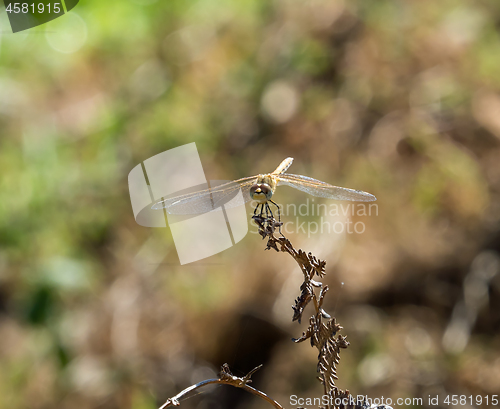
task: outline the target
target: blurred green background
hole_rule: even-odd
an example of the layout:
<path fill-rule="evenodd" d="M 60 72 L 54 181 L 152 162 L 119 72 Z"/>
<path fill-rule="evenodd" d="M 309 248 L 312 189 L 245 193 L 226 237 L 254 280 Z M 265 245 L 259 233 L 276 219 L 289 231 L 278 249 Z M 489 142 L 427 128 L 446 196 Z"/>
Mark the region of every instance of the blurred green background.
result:
<path fill-rule="evenodd" d="M 338 318 L 352 346 L 341 353 L 338 387 L 373 397 L 422 397 L 452 394 L 489 396 L 500 391 L 500 120 L 500 2 L 496 0 L 344 1 L 340 0 L 274 1 L 86 0 L 66 16 L 34 29 L 12 35 L 4 9 L 0 14 L 2 28 L 0 40 L 0 408 L 154 408 L 193 382 L 212 377 L 226 361 L 238 376 L 263 363 L 253 384 L 289 408 L 289 396 L 319 397 L 323 389 L 315 379 L 317 351 L 289 340 L 302 334 L 312 310 L 307 308 L 302 325 L 291 323 L 293 300 L 298 296 L 302 275 L 288 255 L 263 250 L 266 244 L 254 233 L 227 251 L 192 265 L 180 266 L 169 229 L 150 229 L 135 224 L 128 194 L 127 172 L 152 155 L 195 141 L 205 170 L 210 179 L 233 179 L 272 170 L 288 155 L 296 159 L 290 171 L 377 195 L 378 215 L 358 218 L 367 226 L 364 234 L 288 234 L 294 244 L 328 261 L 324 283 L 331 287 L 325 308 Z M 219 387 L 182 402 L 186 408 L 258 408 L 266 404 L 247 393 L 228 387 Z M 275 198 L 280 203 L 304 203 L 307 195 L 281 188 Z M 298 216 L 300 221 L 318 221 L 316 216 Z"/>

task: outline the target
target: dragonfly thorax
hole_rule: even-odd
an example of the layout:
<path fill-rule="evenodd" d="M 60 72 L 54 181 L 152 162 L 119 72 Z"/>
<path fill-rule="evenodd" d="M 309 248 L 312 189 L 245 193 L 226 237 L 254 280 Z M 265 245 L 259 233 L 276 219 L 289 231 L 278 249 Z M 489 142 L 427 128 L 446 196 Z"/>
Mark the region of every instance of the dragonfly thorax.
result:
<path fill-rule="evenodd" d="M 251 198 L 260 204 L 264 204 L 268 202 L 267 201 L 271 199 L 273 192 L 271 188 L 268 184 L 262 183 L 258 183 L 260 184 L 254 184 L 250 189 L 250 194 Z"/>

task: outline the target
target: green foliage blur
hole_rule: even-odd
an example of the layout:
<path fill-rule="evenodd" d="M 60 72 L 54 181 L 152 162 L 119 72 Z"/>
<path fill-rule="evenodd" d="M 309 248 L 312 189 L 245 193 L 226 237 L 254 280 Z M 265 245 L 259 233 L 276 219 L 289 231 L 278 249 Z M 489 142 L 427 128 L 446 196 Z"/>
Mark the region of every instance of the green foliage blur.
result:
<path fill-rule="evenodd" d="M 308 309 L 303 324 L 291 323 L 291 304 L 299 294 L 301 274 L 285 255 L 265 251 L 260 237 L 252 233 L 231 249 L 191 266 L 180 266 L 169 229 L 143 228 L 134 221 L 126 178 L 132 168 L 157 153 L 195 141 L 206 173 L 210 179 L 233 179 L 273 170 L 286 156 L 295 157 L 290 173 L 303 174 L 340 186 L 364 190 L 377 195 L 378 214 L 364 219 L 367 231 L 338 239 L 330 235 L 289 235 L 294 244 L 327 260 L 327 284 L 331 287 L 328 311 L 338 319 L 352 346 L 341 354 L 338 386 L 355 394 L 398 398 L 453 394 L 490 396 L 500 390 L 500 74 L 500 3 L 496 0 L 393 1 L 329 0 L 197 0 L 85 0 L 65 16 L 30 30 L 11 34 L 5 10 L 0 11 L 0 57 L 0 408 L 117 408 L 152 409 L 194 382 L 214 376 L 225 361 L 240 376 L 262 362 L 265 367 L 254 376 L 256 386 L 289 408 L 289 396 L 318 397 L 323 391 L 316 379 L 316 350 L 289 341 L 306 329 Z M 182 402 L 183 407 L 257 408 L 264 404 L 251 396 L 219 388 Z M 277 202 L 306 201 L 305 195 L 282 190 Z"/>

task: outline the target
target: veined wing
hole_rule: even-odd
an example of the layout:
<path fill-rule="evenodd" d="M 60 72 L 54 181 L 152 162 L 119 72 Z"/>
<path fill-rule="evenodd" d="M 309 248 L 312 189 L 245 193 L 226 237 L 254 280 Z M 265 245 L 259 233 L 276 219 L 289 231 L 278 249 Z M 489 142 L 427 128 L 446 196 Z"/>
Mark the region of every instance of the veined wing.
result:
<path fill-rule="evenodd" d="M 340 187 L 334 186 L 329 184 L 306 176 L 289 174 L 282 174 L 275 177 L 278 179 L 278 185 L 286 185 L 305 192 L 313 196 L 337 200 L 358 201 L 367 202 L 376 200 L 375 196 L 369 193 L 363 191 Z"/>
<path fill-rule="evenodd" d="M 236 207 L 252 200 L 249 193 L 250 188 L 257 180 L 257 176 L 252 176 L 219 185 L 213 188 L 183 195 L 177 197 L 160 200 L 153 204 L 152 209 L 159 209 L 166 208 L 167 212 L 171 214 L 202 214 L 213 210 L 222 205 L 228 208 Z M 240 188 L 243 196 L 242 200 L 238 200 L 237 195 Z"/>

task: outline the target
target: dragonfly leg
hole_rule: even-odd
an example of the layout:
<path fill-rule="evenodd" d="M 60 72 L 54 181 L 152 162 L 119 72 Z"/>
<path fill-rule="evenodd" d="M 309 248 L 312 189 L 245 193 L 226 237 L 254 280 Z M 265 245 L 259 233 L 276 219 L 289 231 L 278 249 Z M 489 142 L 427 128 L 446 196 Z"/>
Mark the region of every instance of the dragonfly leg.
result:
<path fill-rule="evenodd" d="M 259 212 L 258 216 L 262 218 L 263 217 L 264 205 L 262 204 L 257 204 L 257 205 L 254 211 L 254 216 L 257 216 L 258 211 L 258 210 L 260 206 L 260 214 Z"/>
<path fill-rule="evenodd" d="M 271 200 L 269 200 L 269 202 L 275 205 L 277 209 L 278 217 L 279 231 L 281 235 L 283 235 L 281 231 L 281 221 L 280 208 L 278 204 Z M 272 215 L 272 212 L 271 213 Z"/>
<path fill-rule="evenodd" d="M 254 210 L 254 216 L 256 216 L 257 212 L 258 209 L 260 205 L 258 203 L 256 207 Z"/>
<path fill-rule="evenodd" d="M 269 216 L 270 214 L 272 218 L 273 216 L 272 212 L 271 210 L 267 202 L 266 202 L 264 206 L 265 206 L 266 218 L 267 219 L 269 219 Z"/>

